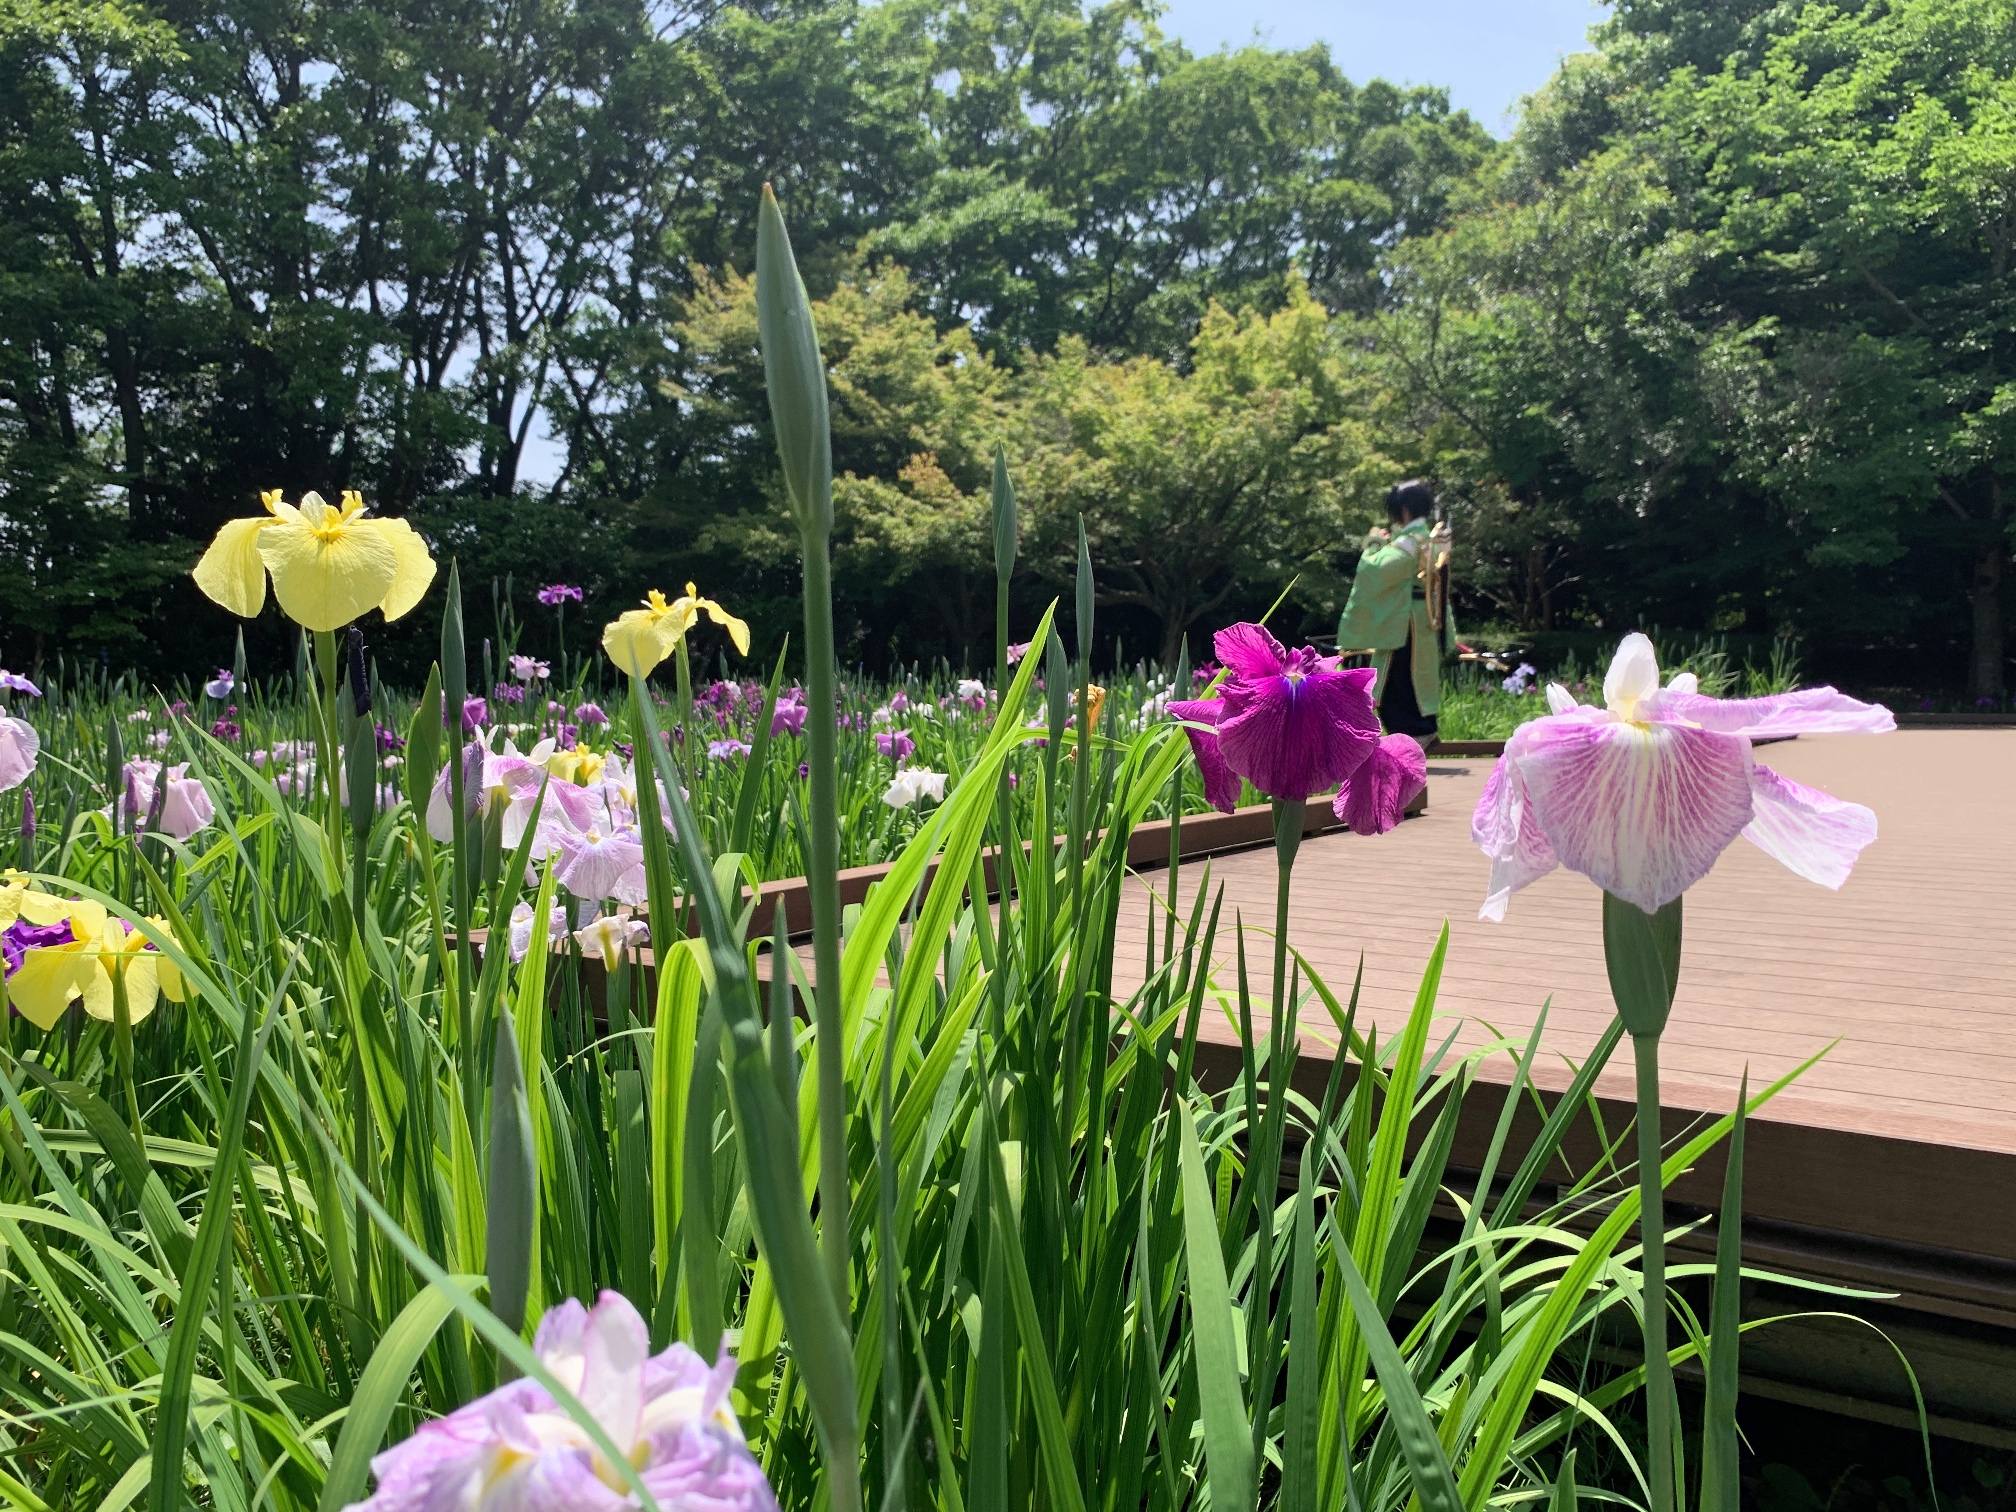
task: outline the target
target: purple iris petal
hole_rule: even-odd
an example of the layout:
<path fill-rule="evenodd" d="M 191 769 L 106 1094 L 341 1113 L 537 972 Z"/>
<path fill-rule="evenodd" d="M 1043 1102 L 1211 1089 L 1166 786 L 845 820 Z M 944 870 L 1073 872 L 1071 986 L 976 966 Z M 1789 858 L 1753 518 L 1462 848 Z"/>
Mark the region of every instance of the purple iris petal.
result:
<path fill-rule="evenodd" d="M 1209 725 L 1211 731 L 1189 728 L 1185 730 L 1202 776 L 1206 799 L 1215 808 L 1230 814 L 1236 808 L 1241 789 L 1240 777 L 1226 765 L 1215 730 L 1223 710 L 1222 700 L 1172 700 L 1167 706 L 1169 713 L 1190 725 Z"/>
<path fill-rule="evenodd" d="M 1426 786 L 1426 761 L 1421 746 L 1409 735 L 1391 735 L 1381 739 L 1361 765 L 1345 779 L 1333 802 L 1333 813 L 1356 834 L 1383 834 L 1398 825 L 1407 804 Z"/>
<path fill-rule="evenodd" d="M 1323 658 L 1311 647 L 1287 652 L 1262 625 L 1238 624 L 1218 633 L 1214 643 L 1219 660 L 1235 674 L 1223 685 L 1218 744 L 1227 765 L 1273 799 L 1298 800 L 1329 790 L 1357 768 L 1380 738 L 1380 725 L 1370 691 L 1376 675 L 1371 669 L 1336 670 L 1334 658 Z"/>
<path fill-rule="evenodd" d="M 18 917 L 0 936 L 0 956 L 4 956 L 4 974 L 11 977 L 20 967 L 27 951 L 70 943 L 73 937 L 70 925 L 67 921 L 38 926 Z"/>

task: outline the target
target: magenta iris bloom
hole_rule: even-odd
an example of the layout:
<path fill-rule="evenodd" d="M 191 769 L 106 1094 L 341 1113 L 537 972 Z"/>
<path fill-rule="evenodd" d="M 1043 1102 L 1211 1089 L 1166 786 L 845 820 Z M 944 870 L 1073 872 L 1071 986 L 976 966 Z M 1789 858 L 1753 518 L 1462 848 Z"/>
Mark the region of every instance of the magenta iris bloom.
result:
<path fill-rule="evenodd" d="M 878 752 L 899 764 L 915 751 L 915 742 L 908 732 L 901 730 L 878 732 L 874 737 Z"/>
<path fill-rule="evenodd" d="M 583 591 L 579 587 L 556 583 L 545 586 L 538 591 L 537 599 L 543 606 L 556 607 L 569 599 L 579 603 L 583 598 Z"/>
<path fill-rule="evenodd" d="M 1472 838 L 1493 862 L 1483 918 L 1502 920 L 1510 895 L 1561 864 L 1589 877 L 1605 890 L 1652 914 L 1707 874 L 1723 850 L 1741 835 L 1802 877 L 1835 889 L 1844 884 L 1860 852 L 1877 837 L 1873 811 L 1786 779 L 1753 760 L 1753 739 L 1800 734 L 1885 732 L 1896 728 L 1891 712 L 1824 687 L 1750 700 L 1721 700 L 1700 694 L 1692 674 L 1679 674 L 1661 689 L 1654 650 L 1648 638 L 1634 632 L 1623 640 L 1604 680 L 1605 706 L 1583 706 L 1557 684 L 1546 690 L 1552 714 L 1519 726 L 1484 790 L 1472 821 Z"/>
<path fill-rule="evenodd" d="M 789 698 L 780 698 L 773 710 L 770 734 L 775 737 L 785 733 L 795 737 L 803 735 L 808 709 L 794 689 Z"/>
<path fill-rule="evenodd" d="M 1242 777 L 1274 800 L 1301 801 L 1347 781 L 1365 764 L 1380 740 L 1380 725 L 1370 690 L 1376 674 L 1370 669 L 1339 670 L 1336 657 L 1323 657 L 1311 646 L 1288 652 L 1263 626 L 1242 622 L 1217 633 L 1215 653 L 1230 673 L 1217 698 L 1170 701 L 1168 711 L 1183 721 L 1204 778 L 1207 800 L 1227 813 L 1236 807 Z"/>
<path fill-rule="evenodd" d="M 716 1512 L 775 1512 L 777 1501 L 744 1439 L 726 1396 L 734 1378 L 734 1360 L 726 1353 L 712 1370 L 683 1342 L 650 1357 L 647 1327 L 631 1303 L 607 1290 L 591 1311 L 571 1298 L 545 1313 L 533 1345 L 542 1362 L 577 1397 L 635 1468 L 662 1508 Z M 537 1382 L 522 1378 L 419 1428 L 408 1439 L 372 1460 L 378 1490 L 353 1512 L 543 1512 L 547 1509 L 611 1512 L 640 1505 L 617 1469 L 605 1461 L 584 1429 Z"/>

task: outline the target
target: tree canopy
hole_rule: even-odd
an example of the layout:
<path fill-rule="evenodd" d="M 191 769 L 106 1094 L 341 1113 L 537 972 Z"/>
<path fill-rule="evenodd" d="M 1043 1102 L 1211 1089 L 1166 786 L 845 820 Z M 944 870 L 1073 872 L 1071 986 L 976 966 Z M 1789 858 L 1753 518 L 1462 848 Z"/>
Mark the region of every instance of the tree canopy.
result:
<path fill-rule="evenodd" d="M 1110 625 L 1151 655 L 1293 586 L 1289 614 L 1329 620 L 1381 490 L 1403 473 L 1433 474 L 1457 513 L 1464 618 L 1525 630 L 1659 625 L 1899 648 L 1919 681 L 2004 695 L 2016 379 L 2009 261 L 2016 234 L 2016 0 L 1624 1 L 1495 142 L 1439 90 L 1346 79 L 1322 47 L 1193 55 L 1160 32 L 1154 0 L 894 0 L 260 3 L 20 0 L 0 24 L 0 652 L 21 663 L 62 650 L 170 670 L 223 651 L 231 632 L 182 575 L 213 530 L 268 488 L 357 488 L 461 558 L 466 577 L 546 574 L 586 584 L 593 612 L 692 577 L 736 598 L 775 643 L 796 596 L 757 363 L 750 275 L 756 191 L 767 179 L 786 202 L 834 377 L 841 603 L 855 657 L 961 656 L 988 619 L 985 489 L 994 442 L 1007 443 L 1031 532 L 1016 592 L 1032 610 L 1066 578 L 1083 516 Z"/>

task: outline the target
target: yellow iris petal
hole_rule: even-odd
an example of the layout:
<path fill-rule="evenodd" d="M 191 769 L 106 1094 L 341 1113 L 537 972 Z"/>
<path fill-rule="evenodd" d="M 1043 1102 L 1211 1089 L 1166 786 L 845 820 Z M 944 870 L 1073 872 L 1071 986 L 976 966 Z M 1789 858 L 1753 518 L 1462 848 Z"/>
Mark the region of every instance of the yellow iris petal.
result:
<path fill-rule="evenodd" d="M 435 576 L 436 565 L 424 541 L 407 521 L 399 518 L 360 522 L 367 525 L 374 524 L 392 547 L 396 562 L 395 577 L 380 606 L 386 621 L 396 620 L 414 608 L 425 594 Z"/>
<path fill-rule="evenodd" d="M 104 933 L 110 915 L 104 906 L 93 901 L 81 900 L 64 901 L 59 914 L 67 914 L 72 924 L 73 937 L 78 941 L 89 943 L 97 941 Z"/>
<path fill-rule="evenodd" d="M 384 523 L 342 516 L 311 493 L 302 500 L 297 523 L 282 516 L 261 533 L 259 552 L 272 576 L 275 591 L 284 613 L 311 631 L 332 631 L 356 619 L 385 600 L 399 573 L 398 552 L 379 528 Z"/>
<path fill-rule="evenodd" d="M 99 974 L 95 960 L 84 954 L 82 944 L 72 944 L 26 950 L 20 967 L 6 983 L 7 994 L 14 1007 L 44 1032 L 54 1028 L 72 999 L 80 995 L 93 976 Z"/>
<path fill-rule="evenodd" d="M 606 626 L 603 635 L 603 647 L 616 666 L 636 677 L 645 677 L 672 652 L 679 640 L 674 617 L 647 609 L 630 610 Z"/>
<path fill-rule="evenodd" d="M 730 614 L 716 602 L 709 600 L 699 600 L 700 607 L 704 608 L 715 623 L 726 628 L 733 643 L 740 654 L 747 656 L 750 643 L 750 631 L 746 622 Z"/>
<path fill-rule="evenodd" d="M 46 894 L 30 891 L 20 897 L 18 913 L 31 924 L 44 926 L 57 923 L 70 916 L 73 905 L 66 900 Z"/>
<path fill-rule="evenodd" d="M 101 1021 L 114 1022 L 115 1012 L 111 973 L 117 971 L 124 976 L 129 1024 L 137 1025 L 151 1015 L 157 1005 L 159 996 L 158 955 L 148 951 L 112 949 L 100 956 L 83 993 L 83 1003 L 86 1014 Z"/>
<path fill-rule="evenodd" d="M 206 595 L 235 614 L 249 619 L 258 616 L 264 604 L 267 567 L 260 553 L 261 535 L 273 522 L 270 516 L 227 521 L 192 572 L 196 584 Z"/>

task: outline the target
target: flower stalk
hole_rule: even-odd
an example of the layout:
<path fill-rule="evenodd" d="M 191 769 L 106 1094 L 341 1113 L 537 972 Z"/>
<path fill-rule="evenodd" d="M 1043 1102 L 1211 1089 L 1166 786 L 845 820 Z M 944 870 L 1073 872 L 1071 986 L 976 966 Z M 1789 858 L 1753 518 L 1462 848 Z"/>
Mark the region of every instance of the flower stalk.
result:
<path fill-rule="evenodd" d="M 1677 1479 L 1675 1450 L 1678 1410 L 1669 1355 L 1664 1240 L 1663 1147 L 1658 1065 L 1659 1044 L 1677 986 L 1681 950 L 1682 902 L 1678 897 L 1651 914 L 1605 891 L 1603 898 L 1603 926 L 1606 966 L 1620 1017 L 1633 1042 L 1636 1077 L 1638 1166 L 1640 1193 L 1642 1328 L 1645 1356 L 1651 1512 L 1673 1512 Z"/>
<path fill-rule="evenodd" d="M 839 803 L 830 541 L 832 519 L 830 430 L 825 371 L 812 314 L 777 200 L 766 184 L 758 211 L 757 306 L 768 397 L 789 500 L 801 539 L 809 717 L 806 728 L 809 793 L 807 874 L 813 925 L 821 1250 L 843 1325 L 852 1315 L 849 1264 L 849 1178 L 847 1169 L 838 843 Z"/>

